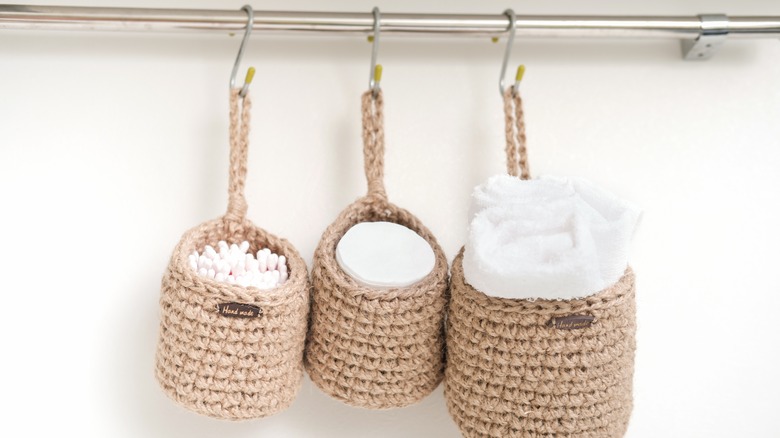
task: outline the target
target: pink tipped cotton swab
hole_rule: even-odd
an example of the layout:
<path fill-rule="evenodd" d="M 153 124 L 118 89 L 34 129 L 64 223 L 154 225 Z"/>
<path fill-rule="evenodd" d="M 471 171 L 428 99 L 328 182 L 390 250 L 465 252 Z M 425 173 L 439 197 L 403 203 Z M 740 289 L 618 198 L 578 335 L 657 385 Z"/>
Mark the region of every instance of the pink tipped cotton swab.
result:
<path fill-rule="evenodd" d="M 216 247 L 206 244 L 202 253 L 195 251 L 187 257 L 187 265 L 200 276 L 210 278 L 216 281 L 239 285 L 245 287 L 251 286 L 264 290 L 271 289 L 284 283 L 289 277 L 286 257 L 273 253 L 268 247 L 256 251 L 257 259 L 252 252 L 247 252 L 252 245 L 247 241 L 243 241 L 239 244 L 229 244 L 224 241 L 218 241 Z"/>
<path fill-rule="evenodd" d="M 226 276 L 230 274 L 231 272 L 231 267 L 228 262 L 221 260 L 220 263 L 220 272 L 226 275 Z"/>

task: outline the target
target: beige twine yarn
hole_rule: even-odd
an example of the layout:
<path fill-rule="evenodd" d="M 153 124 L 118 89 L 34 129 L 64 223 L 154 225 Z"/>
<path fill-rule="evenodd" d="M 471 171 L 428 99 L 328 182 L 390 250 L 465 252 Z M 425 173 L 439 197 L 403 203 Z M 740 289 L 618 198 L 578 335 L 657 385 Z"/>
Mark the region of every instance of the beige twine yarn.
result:
<path fill-rule="evenodd" d="M 303 373 L 303 356 L 309 305 L 309 282 L 305 263 L 291 243 L 259 228 L 245 218 L 247 207 L 244 195 L 248 141 L 250 98 L 246 97 L 239 112 L 239 98 L 237 89 L 230 94 L 230 174 L 228 211 L 223 217 L 202 224 L 186 232 L 175 248 L 162 282 L 160 334 L 156 357 L 156 377 L 165 393 L 180 404 L 196 412 L 220 419 L 239 420 L 263 417 L 279 412 L 291 404 L 300 387 Z M 219 240 L 234 242 L 248 241 L 253 252 L 265 247 L 287 258 L 291 276 L 284 284 L 269 291 L 219 282 L 198 275 L 187 263 L 188 255 L 209 245 L 215 246 Z M 261 315 L 255 318 L 233 318 L 220 315 L 216 306 L 223 303 L 239 303 L 259 307 Z"/>
<path fill-rule="evenodd" d="M 383 128 L 383 96 L 380 90 L 374 98 L 371 90 L 362 96 L 365 171 L 368 182 L 368 195 L 349 205 L 325 231 L 314 255 L 312 278 L 314 287 L 310 328 L 306 351 L 306 368 L 313 382 L 326 393 L 349 405 L 374 409 L 401 407 L 417 402 L 429 394 L 442 381 L 444 366 L 444 318 L 448 286 L 446 258 L 435 238 L 425 226 L 409 212 L 388 202 L 384 189 L 383 176 L 384 137 Z M 335 258 L 336 245 L 344 234 L 355 224 L 369 221 L 389 221 L 405 226 L 415 231 L 431 245 L 436 257 L 434 270 L 425 278 L 412 286 L 385 290 L 375 290 L 360 285 L 340 268 Z"/>
<path fill-rule="evenodd" d="M 465 437 L 529 437 L 616 438 L 625 434 L 633 406 L 632 391 L 635 344 L 635 288 L 634 275 L 630 267 L 616 284 L 587 298 L 571 300 L 527 300 L 490 297 L 470 286 L 463 276 L 463 249 L 453 262 L 447 328 L 448 361 L 445 379 L 445 395 L 449 412 Z M 505 95 L 508 171 L 517 177 L 519 165 L 522 178 L 529 178 L 526 154 L 521 98 L 510 89 Z M 589 327 L 572 330 L 557 329 L 548 325 L 553 318 L 585 314 L 596 318 Z"/>

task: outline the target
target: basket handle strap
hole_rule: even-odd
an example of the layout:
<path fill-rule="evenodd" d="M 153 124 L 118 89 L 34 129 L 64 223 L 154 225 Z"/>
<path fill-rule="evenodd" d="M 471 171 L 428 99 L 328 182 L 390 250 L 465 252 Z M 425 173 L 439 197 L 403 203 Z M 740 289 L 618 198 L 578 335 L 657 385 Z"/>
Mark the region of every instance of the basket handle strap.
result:
<path fill-rule="evenodd" d="M 368 195 L 386 199 L 387 197 L 384 185 L 384 152 L 385 148 L 384 137 L 383 102 L 383 94 L 381 90 L 369 90 L 362 95 L 362 128 L 364 163 L 364 168 L 368 186 Z"/>
<path fill-rule="evenodd" d="M 505 118 L 506 150 L 507 160 L 507 172 L 513 176 L 520 176 L 521 179 L 530 179 L 530 172 L 528 162 L 528 156 L 527 152 L 524 115 L 522 100 L 518 90 L 517 92 L 514 86 L 507 88 L 503 95 Z"/>
<path fill-rule="evenodd" d="M 247 204 L 244 193 L 247 169 L 248 140 L 251 104 L 251 100 L 248 94 L 244 98 L 239 97 L 240 88 L 233 88 L 230 93 L 230 159 L 227 216 L 240 221 L 245 220 L 247 209 Z M 239 100 L 241 105 L 239 109 Z"/>

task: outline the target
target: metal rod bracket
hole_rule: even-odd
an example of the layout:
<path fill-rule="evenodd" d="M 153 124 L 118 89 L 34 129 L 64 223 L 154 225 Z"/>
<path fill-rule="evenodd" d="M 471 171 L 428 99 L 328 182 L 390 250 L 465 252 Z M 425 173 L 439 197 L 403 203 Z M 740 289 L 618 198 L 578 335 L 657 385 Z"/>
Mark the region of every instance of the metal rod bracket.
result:
<path fill-rule="evenodd" d="M 723 14 L 703 14 L 699 16 L 701 23 L 701 32 L 697 39 L 693 40 L 681 40 L 681 44 L 684 60 L 706 60 L 712 57 L 726 40 L 729 32 L 729 19 L 727 15 Z"/>

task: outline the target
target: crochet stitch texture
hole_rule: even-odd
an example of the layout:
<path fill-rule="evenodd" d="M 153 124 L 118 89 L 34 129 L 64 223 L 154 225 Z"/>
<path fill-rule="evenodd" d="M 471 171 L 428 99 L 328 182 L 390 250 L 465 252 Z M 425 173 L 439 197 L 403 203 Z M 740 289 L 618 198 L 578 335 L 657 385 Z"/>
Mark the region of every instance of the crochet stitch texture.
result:
<path fill-rule="evenodd" d="M 287 241 L 257 227 L 245 218 L 247 207 L 243 194 L 246 174 L 250 101 L 248 96 L 244 98 L 239 121 L 238 89 L 231 90 L 230 103 L 231 136 L 229 202 L 227 215 L 202 224 L 186 232 L 174 251 L 162 282 L 160 302 L 161 310 L 160 333 L 156 357 L 156 377 L 164 392 L 175 401 L 196 412 L 219 419 L 240 420 L 269 416 L 284 409 L 292 403 L 300 387 L 303 374 L 303 355 L 308 316 L 310 287 L 306 265 L 295 248 Z M 187 262 L 188 255 L 208 244 L 214 246 L 221 240 L 232 242 L 248 241 L 252 252 L 265 247 L 287 257 L 291 277 L 282 285 L 265 291 L 216 281 L 199 275 L 191 269 Z M 232 318 L 218 314 L 217 305 L 223 303 L 240 303 L 259 307 L 261 314 L 254 318 Z"/>
<path fill-rule="evenodd" d="M 313 382 L 326 393 L 347 404 L 372 409 L 382 409 L 406 406 L 422 399 L 437 387 L 443 377 L 444 365 L 444 318 L 448 286 L 448 269 L 446 257 L 431 232 L 409 212 L 390 203 L 386 196 L 383 181 L 384 138 L 383 131 L 383 98 L 380 90 L 375 97 L 369 90 L 362 97 L 365 170 L 369 189 L 367 195 L 348 206 L 326 230 L 315 252 L 312 271 L 313 291 L 311 321 L 306 351 L 306 368 Z M 432 272 L 421 281 L 411 286 L 386 290 L 376 290 L 362 286 L 340 269 L 335 257 L 335 250 L 339 240 L 354 224 L 368 221 L 389 221 L 408 227 L 425 239 L 435 251 L 435 266 Z"/>

